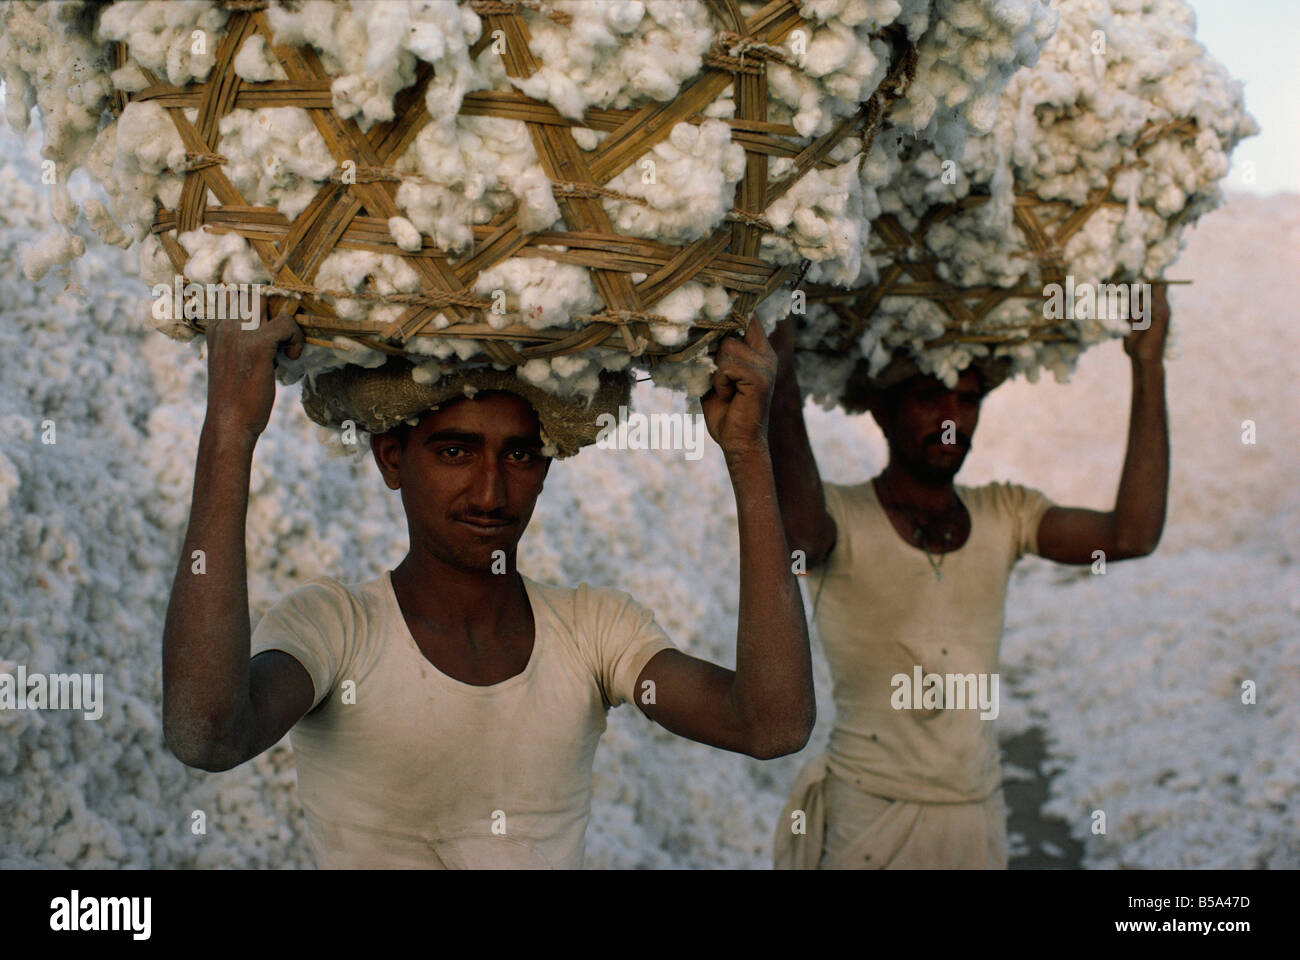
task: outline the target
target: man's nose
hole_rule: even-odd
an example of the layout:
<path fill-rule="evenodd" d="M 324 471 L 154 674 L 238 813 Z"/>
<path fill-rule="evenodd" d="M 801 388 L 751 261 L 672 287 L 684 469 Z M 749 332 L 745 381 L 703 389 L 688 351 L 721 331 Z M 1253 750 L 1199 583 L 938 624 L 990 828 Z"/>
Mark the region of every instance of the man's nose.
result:
<path fill-rule="evenodd" d="M 497 457 L 482 457 L 481 464 L 475 475 L 470 498 L 471 505 L 475 511 L 485 513 L 503 509 L 507 502 L 505 476 L 502 466 Z"/>
<path fill-rule="evenodd" d="M 961 407 L 958 393 L 954 391 L 944 391 L 939 400 L 939 413 L 941 422 L 949 420 L 958 424 Z"/>

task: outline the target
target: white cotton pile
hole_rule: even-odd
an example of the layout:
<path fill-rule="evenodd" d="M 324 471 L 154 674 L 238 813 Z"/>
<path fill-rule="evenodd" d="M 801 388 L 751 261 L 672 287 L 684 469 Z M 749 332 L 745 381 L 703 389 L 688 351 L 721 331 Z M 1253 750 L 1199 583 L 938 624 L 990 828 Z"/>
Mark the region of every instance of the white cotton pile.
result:
<path fill-rule="evenodd" d="M 64 229 L 42 239 L 39 249 L 31 254 L 29 277 L 34 279 L 52 267 L 63 265 L 84 253 L 84 245 L 66 237 L 67 230 L 75 226 L 80 210 L 67 194 L 67 181 L 73 169 L 85 163 L 100 133 L 101 117 L 113 90 L 103 49 L 89 37 L 95 8 L 75 0 L 63 4 L 8 3 L 0 13 L 0 74 L 4 81 L 6 122 L 21 131 L 27 131 L 33 106 L 39 108 L 44 138 L 42 181 L 52 186 L 51 217 Z"/>
<path fill-rule="evenodd" d="M 0 867 L 216 867 L 312 865 L 296 809 L 292 759 L 286 744 L 231 773 L 208 777 L 182 767 L 162 745 L 160 650 L 166 600 L 182 542 L 198 427 L 202 421 L 202 363 L 193 350 L 159 351 L 131 317 L 139 292 L 127 252 L 100 246 L 72 264 L 70 286 L 51 275 L 32 283 L 18 271 L 18 251 L 51 219 L 52 187 L 39 181 L 38 141 L 1 130 L 0 280 L 4 285 L 0 335 L 0 528 L 0 672 L 102 674 L 102 716 L 95 720 L 76 710 L 0 710 Z M 265 507 L 254 507 L 264 528 L 285 525 Z M 89 208 L 85 183 L 73 182 L 72 193 Z M 192 832 L 195 811 L 203 813 L 205 833 Z"/>
<path fill-rule="evenodd" d="M 224 171 L 244 199 L 252 205 L 275 207 L 291 221 L 305 209 L 336 167 L 327 145 L 305 110 L 287 107 L 253 109 L 235 109 L 220 120 L 221 148 L 229 159 Z"/>
<path fill-rule="evenodd" d="M 335 111 L 365 130 L 394 119 L 394 97 L 413 83 L 422 63 L 434 71 L 425 100 L 431 119 L 390 167 L 403 179 L 394 197 L 399 213 L 383 212 L 397 249 L 414 254 L 427 242 L 457 258 L 474 250 L 476 228 L 513 209 L 524 233 L 565 228 L 555 194 L 523 122 L 458 114 L 467 92 L 520 90 L 579 122 L 589 109 L 631 109 L 670 100 L 697 76 L 722 33 L 716 6 L 699 0 L 559 0 L 522 11 L 539 68 L 527 79 L 510 78 L 496 41 L 470 57 L 484 24 L 467 4 L 311 0 L 293 4 L 271 3 L 265 14 L 275 44 L 310 45 L 331 78 Z M 117 230 L 96 210 L 95 231 L 117 243 L 145 241 L 158 203 L 173 210 L 187 169 L 210 158 L 189 157 L 166 109 L 154 101 L 131 103 L 116 121 L 98 126 L 111 91 L 138 92 L 151 80 L 179 85 L 208 79 L 231 12 L 209 1 L 151 2 L 106 5 L 14 3 L 2 15 L 10 39 L 0 56 L 23 104 L 37 100 L 51 118 L 47 146 L 66 165 L 86 164 L 106 192 Z M 800 148 L 858 112 L 880 86 L 896 55 L 884 32 L 916 44 L 918 67 L 910 89 L 875 140 L 878 153 L 891 157 L 916 140 L 947 152 L 989 128 L 1002 87 L 1017 68 L 1033 62 L 1056 21 L 1040 0 L 805 0 L 798 6 L 807 23 L 767 50 L 752 51 L 726 40 L 728 55 L 769 58 L 767 121 L 790 126 Z M 668 136 L 610 180 L 601 201 L 617 233 L 681 246 L 726 226 L 745 167 L 745 150 L 733 137 L 734 91 L 728 84 L 694 121 L 677 123 Z M 848 283 L 860 274 L 869 221 L 879 208 L 871 185 L 858 174 L 862 139 L 850 136 L 817 168 L 761 213 L 774 229 L 762 239 L 760 256 L 776 265 L 809 262 L 812 282 Z M 341 169 L 304 109 L 237 109 L 223 118 L 212 150 L 247 204 L 273 207 L 292 220 Z M 518 268 L 508 261 L 490 272 L 498 286 L 477 282 L 475 290 L 504 294 L 511 323 L 573 329 L 605 309 L 589 279 L 555 262 Z M 649 341 L 662 347 L 686 346 L 693 323 L 726 317 L 733 295 L 720 286 L 692 283 L 650 306 Z M 335 250 L 313 279 L 318 287 L 418 292 L 421 284 L 397 256 L 360 258 L 355 250 Z M 181 243 L 207 274 L 263 280 L 264 267 L 240 238 L 205 231 L 189 233 Z M 531 361 L 520 375 L 559 393 L 594 391 L 599 370 L 620 362 L 608 346 L 579 356 Z M 633 359 L 663 385 L 697 394 L 707 389 L 713 362 L 703 353 L 686 363 Z M 265 37 L 246 39 L 232 62 L 235 73 L 249 84 L 287 77 Z M 355 352 L 315 346 L 303 364 L 283 366 L 284 377 L 310 375 L 355 361 Z M 347 320 L 388 321 L 405 312 L 391 303 L 359 298 L 338 310 Z M 464 344 L 418 335 L 408 347 L 411 355 L 466 362 Z M 50 241 L 33 261 L 33 270 L 62 264 L 77 254 L 75 243 Z M 597 150 L 606 133 L 577 125 L 572 134 L 582 150 Z M 127 64 L 113 71 L 105 55 L 110 40 L 126 43 Z M 791 159 L 773 156 L 768 177 L 774 183 L 790 172 Z M 182 323 L 163 322 L 157 328 L 185 337 Z M 141 257 L 152 268 L 162 266 L 155 247 Z M 763 4 L 746 0 L 737 9 L 749 17 Z M 61 222 L 74 231 L 78 212 L 69 210 Z M 62 64 L 80 57 L 75 77 Z"/>
<path fill-rule="evenodd" d="M 1181 250 L 1184 228 L 1220 202 L 1219 182 L 1228 172 L 1230 153 L 1239 140 L 1259 131 L 1243 105 L 1241 87 L 1195 38 L 1195 18 L 1185 0 L 1053 0 L 1061 22 L 1036 65 L 1014 75 L 1006 87 L 997 116 L 985 134 L 968 140 L 962 153 L 916 141 L 895 154 L 874 149 L 863 172 L 874 189 L 873 205 L 911 231 L 930 208 L 980 193 L 990 201 L 956 213 L 927 230 L 923 254 L 936 258 L 939 278 L 959 286 L 1043 287 L 1042 275 L 1011 215 L 1016 191 L 1080 207 L 1122 165 L 1106 198 L 1118 205 L 1098 209 L 1064 247 L 1066 270 L 1081 283 L 1162 278 Z M 1013 371 L 1035 381 L 1044 367 L 1062 381 L 1069 376 L 1082 349 L 1129 330 L 1122 318 L 1068 320 L 1059 327 L 1069 341 L 989 345 L 968 342 L 925 348 L 953 322 L 934 302 L 907 297 L 885 297 L 850 353 L 828 362 L 816 351 L 841 323 L 826 307 L 811 307 L 798 343 L 805 350 L 799 370 L 806 389 L 824 403 L 836 403 L 856 359 L 866 358 L 874 375 L 899 351 L 917 357 L 921 369 L 954 385 L 959 372 L 981 355 L 1010 355 Z M 995 309 L 986 320 L 987 330 L 1013 338 L 1015 329 L 1043 316 L 1043 299 L 1013 298 Z M 1196 121 L 1190 137 L 1164 136 L 1139 155 L 1135 146 L 1142 131 L 1181 120 Z M 866 250 L 855 286 L 873 284 L 894 255 Z"/>

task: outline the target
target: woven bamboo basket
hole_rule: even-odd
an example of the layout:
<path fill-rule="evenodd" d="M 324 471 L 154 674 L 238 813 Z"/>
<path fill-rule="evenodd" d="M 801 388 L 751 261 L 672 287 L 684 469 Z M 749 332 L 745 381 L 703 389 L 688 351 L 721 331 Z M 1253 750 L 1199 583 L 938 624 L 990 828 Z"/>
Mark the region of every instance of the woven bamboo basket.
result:
<path fill-rule="evenodd" d="M 1065 258 L 1066 246 L 1096 212 L 1104 208 L 1125 208 L 1127 204 L 1110 196 L 1116 178 L 1122 171 L 1147 165 L 1142 156 L 1163 139 L 1195 140 L 1199 129 L 1192 119 L 1179 119 L 1163 124 L 1148 124 L 1135 141 L 1136 160 L 1111 168 L 1105 184 L 1090 191 L 1083 205 L 1044 199 L 1028 190 L 1016 188 L 1013 215 L 1017 242 L 1029 266 L 1016 282 L 1008 286 L 960 286 L 940 279 L 939 260 L 926 250 L 925 239 L 928 230 L 959 212 L 989 202 L 988 194 L 973 194 L 958 202 L 930 207 L 912 231 L 905 228 L 894 214 L 884 214 L 873 222 L 874 243 L 870 251 L 881 265 L 879 283 L 854 290 L 813 285 L 806 289 L 807 302 L 825 304 L 843 321 L 830 340 L 817 347 L 816 353 L 839 354 L 859 339 L 883 299 L 890 296 L 931 301 L 945 313 L 945 333 L 923 344 L 926 349 L 960 342 L 1006 346 L 1035 342 L 1077 342 L 1077 336 L 1043 315 L 1044 285 L 1063 284 L 1071 270 Z M 991 322 L 992 312 L 1008 301 L 1020 301 L 1019 322 Z M 1166 236 L 1189 218 L 1189 207 L 1164 220 Z M 1144 280 L 1110 275 L 1105 278 L 1078 278 L 1094 283 Z"/>
<path fill-rule="evenodd" d="M 244 236 L 272 277 L 270 311 L 292 311 L 310 341 L 328 347 L 339 336 L 394 355 L 413 337 L 449 337 L 475 341 L 484 361 L 517 366 L 532 358 L 576 353 L 598 346 L 626 350 L 648 365 L 693 359 L 729 330 L 742 330 L 755 306 L 788 280 L 798 267 L 773 265 L 756 256 L 768 224 L 762 213 L 849 137 L 861 138 L 864 157 L 882 120 L 915 73 L 915 51 L 899 33 L 885 33 L 894 53 L 888 75 L 873 97 L 820 138 L 800 138 L 791 125 L 767 121 L 767 64 L 785 58 L 777 43 L 803 24 L 798 0 L 773 0 L 746 19 L 735 0 L 708 0 L 720 34 L 699 75 L 672 100 L 627 110 L 591 109 L 578 124 L 547 104 L 514 91 L 480 91 L 466 95 L 460 114 L 523 120 L 561 210 L 565 229 L 526 234 L 510 209 L 474 229 L 475 247 L 457 260 L 426 239 L 418 252 L 403 251 L 388 232 L 387 219 L 401 214 L 394 198 L 403 176 L 392 168 L 428 119 L 423 99 L 433 68 L 421 62 L 416 81 L 396 97 L 394 119 L 365 131 L 334 112 L 330 78 L 311 47 L 276 45 L 261 1 L 229 0 L 230 18 L 207 82 L 177 88 L 149 75 L 147 89 L 116 96 L 119 113 L 129 100 L 152 100 L 167 109 L 187 150 L 187 172 L 176 208 L 158 208 L 151 227 L 178 273 L 184 277 L 187 254 L 175 236 L 197 228 Z M 604 185 L 668 136 L 677 122 L 703 122 L 702 109 L 733 84 L 736 113 L 728 122 L 747 159 L 727 224 L 694 242 L 679 246 L 617 234 L 599 199 L 612 193 Z M 232 109 L 280 106 L 305 108 L 339 166 L 302 214 L 291 221 L 274 208 L 248 205 L 222 170 L 217 124 Z M 575 329 L 534 329 L 516 318 L 494 328 L 485 316 L 493 304 L 472 292 L 478 274 L 510 257 L 542 257 L 587 268 L 605 308 L 601 313 L 573 318 Z M 341 319 L 332 305 L 336 299 L 365 300 L 368 294 L 319 288 L 312 283 L 323 260 L 337 247 L 405 256 L 422 279 L 420 293 L 368 296 L 406 307 L 395 321 L 369 326 Z M 732 296 L 731 312 L 722 320 L 693 326 L 685 346 L 663 347 L 647 335 L 656 303 L 691 279 L 722 285 Z M 565 17 L 534 1 L 466 0 L 484 22 L 482 37 L 470 55 L 477 57 L 497 30 L 505 33 L 505 69 L 511 77 L 529 77 L 540 65 L 529 50 L 528 16 Z M 261 32 L 289 80 L 252 83 L 239 78 L 231 65 L 244 40 Z M 581 150 L 572 135 L 576 125 L 608 133 L 595 150 Z M 768 182 L 771 157 L 792 159 L 787 175 Z M 114 54 L 117 66 L 124 64 L 126 52 L 119 43 Z M 439 329 L 431 322 L 441 313 L 452 323 Z"/>

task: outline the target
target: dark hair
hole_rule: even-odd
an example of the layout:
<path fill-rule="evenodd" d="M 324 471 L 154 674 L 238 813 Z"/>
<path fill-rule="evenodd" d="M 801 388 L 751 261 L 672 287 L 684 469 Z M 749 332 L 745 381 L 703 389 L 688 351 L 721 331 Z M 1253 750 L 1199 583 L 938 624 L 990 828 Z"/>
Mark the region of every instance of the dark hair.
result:
<path fill-rule="evenodd" d="M 411 433 L 415 428 L 415 426 L 404 420 L 386 432 L 384 435 L 393 437 L 397 440 L 401 449 L 405 450 Z"/>

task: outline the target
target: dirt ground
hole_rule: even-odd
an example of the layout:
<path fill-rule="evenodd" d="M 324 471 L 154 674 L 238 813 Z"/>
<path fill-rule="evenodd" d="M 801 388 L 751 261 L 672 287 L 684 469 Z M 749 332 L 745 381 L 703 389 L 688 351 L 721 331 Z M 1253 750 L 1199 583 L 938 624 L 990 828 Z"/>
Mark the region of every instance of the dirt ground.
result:
<path fill-rule="evenodd" d="M 1009 869 L 1082 869 L 1083 845 L 1071 837 L 1064 821 L 1042 815 L 1040 809 L 1047 799 L 1051 776 L 1041 773 L 1041 763 L 1047 756 L 1041 728 L 1032 728 L 1026 732 L 1002 742 L 1004 772 L 1010 763 L 1018 776 L 1004 776 L 1004 791 L 1009 811 L 1008 819 Z"/>

